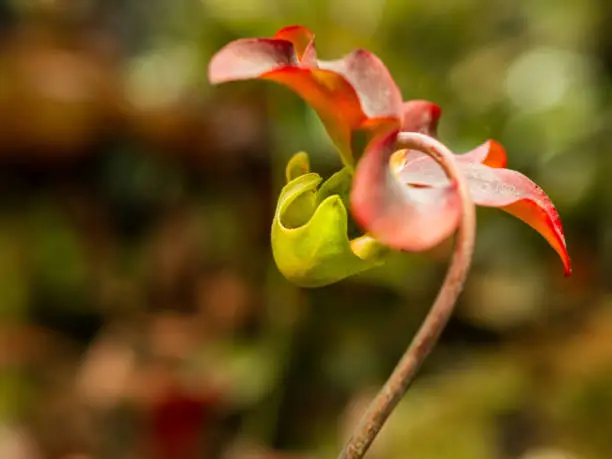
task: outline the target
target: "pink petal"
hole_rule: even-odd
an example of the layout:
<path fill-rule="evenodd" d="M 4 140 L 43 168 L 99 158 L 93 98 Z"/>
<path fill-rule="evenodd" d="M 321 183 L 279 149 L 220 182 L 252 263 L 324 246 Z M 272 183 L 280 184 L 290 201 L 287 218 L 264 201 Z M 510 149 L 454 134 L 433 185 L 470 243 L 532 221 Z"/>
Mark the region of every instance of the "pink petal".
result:
<path fill-rule="evenodd" d="M 422 100 L 411 100 L 403 103 L 401 110 L 401 130 L 405 132 L 419 132 L 433 137 L 437 137 L 437 128 L 441 112 L 440 107 L 428 101 Z"/>
<path fill-rule="evenodd" d="M 209 80 L 212 84 L 257 78 L 265 73 L 290 66 L 297 66 L 299 61 L 292 43 L 286 40 L 258 38 L 242 39 L 231 42 L 216 53 L 209 63 L 208 74 Z"/>
<path fill-rule="evenodd" d="M 289 87 L 308 102 L 317 112 L 333 141 L 339 150 L 345 164 L 354 164 L 352 145 L 354 131 L 365 131 L 366 140 L 398 128 L 401 96 L 387 69 L 377 57 L 366 51 L 357 51 L 337 61 L 322 63 L 319 69 L 314 44 L 314 33 L 302 26 L 291 26 L 282 29 L 271 39 L 261 38 L 237 40 L 228 44 L 213 56 L 209 65 L 209 80 L 213 83 L 260 78 L 276 81 Z"/>
<path fill-rule="evenodd" d="M 500 208 L 522 220 L 541 234 L 561 257 L 566 274 L 571 273 L 571 264 L 567 249 L 562 225 L 557 211 L 552 202 L 541 188 L 521 173 L 509 169 L 495 168 L 472 162 L 476 154 L 468 158 L 463 155 L 458 155 L 457 160 L 468 182 L 474 203 L 481 206 Z M 448 180 L 440 170 L 436 163 L 428 158 L 422 157 L 405 163 L 400 171 L 396 165 L 396 174 L 402 182 L 409 188 L 416 186 L 418 190 L 424 187 L 437 187 L 448 185 Z"/>
<path fill-rule="evenodd" d="M 425 250 L 433 247 L 452 234 L 458 225 L 460 210 L 459 200 L 454 184 L 447 184 L 441 187 L 429 188 L 408 187 L 400 183 L 389 167 L 389 159 L 396 149 L 397 130 L 390 134 L 376 139 L 371 143 L 358 164 L 351 191 L 351 208 L 356 221 L 369 233 L 383 244 L 398 250 L 415 251 Z"/>
<path fill-rule="evenodd" d="M 470 164 L 463 168 L 469 183 L 474 202 L 478 205 L 490 207 L 499 207 L 525 222 L 541 234 L 561 257 L 566 275 L 571 274 L 571 262 L 567 250 L 562 224 L 558 212 L 549 198 L 539 186 L 521 173 L 507 169 L 496 169 L 484 165 Z"/>
<path fill-rule="evenodd" d="M 437 138 L 437 128 L 441 112 L 440 107 L 433 103 L 425 100 L 411 100 L 403 103 L 401 111 L 401 130 L 405 132 L 417 132 Z M 401 155 L 395 155 L 391 163 L 396 163 L 401 156 L 403 162 L 417 160 L 415 159 L 423 158 L 435 165 L 435 162 L 427 155 L 419 151 L 414 150 L 410 151 L 404 150 Z M 445 176 L 441 169 L 435 166 L 438 172 Z"/>
<path fill-rule="evenodd" d="M 402 102 L 401 93 L 386 67 L 378 57 L 366 50 L 356 50 L 340 59 L 333 61 L 319 61 L 319 67 L 336 72 L 344 76 L 354 88 L 359 97 L 364 112 L 369 118 L 386 117 L 400 117 Z"/>
<path fill-rule="evenodd" d="M 394 155 L 393 162 L 394 171 L 399 175 L 401 181 L 405 183 L 419 185 L 440 185 L 448 180 L 444 173 L 431 157 L 419 152 L 407 151 L 404 150 Z M 493 168 L 501 168 L 505 167 L 507 160 L 505 149 L 497 142 L 493 140 L 489 140 L 469 152 L 464 154 L 456 155 L 456 160 L 461 164 L 480 163 Z M 413 122 L 411 126 L 416 129 L 419 125 Z"/>

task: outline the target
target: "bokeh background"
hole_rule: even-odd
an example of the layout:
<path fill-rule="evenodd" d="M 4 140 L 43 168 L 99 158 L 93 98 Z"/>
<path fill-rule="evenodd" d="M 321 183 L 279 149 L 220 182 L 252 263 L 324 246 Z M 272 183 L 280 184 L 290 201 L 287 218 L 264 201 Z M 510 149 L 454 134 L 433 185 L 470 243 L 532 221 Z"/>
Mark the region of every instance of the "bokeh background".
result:
<path fill-rule="evenodd" d="M 506 146 L 512 168 L 526 173 L 544 188 L 556 204 L 564 223 L 575 275 L 564 279 L 560 260 L 541 237 L 519 221 L 497 210 L 481 209 L 474 268 L 453 320 L 418 380 L 387 425 L 368 457 L 436 459 L 609 459 L 612 455 L 612 82 L 612 2 L 605 0 L 308 0 L 3 0 L 0 4 L 0 459 L 262 459 L 333 457 L 378 386 L 386 378 L 424 316 L 445 272 L 449 244 L 425 254 L 393 256 L 386 266 L 326 288 L 302 291 L 283 280 L 270 258 L 269 227 L 286 160 L 298 150 L 309 151 L 315 169 L 326 176 L 340 168 L 339 159 L 313 112 L 294 93 L 268 82 L 246 82 L 211 88 L 205 79 L 208 59 L 226 42 L 244 36 L 268 36 L 284 25 L 304 24 L 316 32 L 320 57 L 331 60 L 361 46 L 376 52 L 387 65 L 407 98 L 426 98 L 444 107 L 439 137 L 459 153 L 493 137 Z"/>

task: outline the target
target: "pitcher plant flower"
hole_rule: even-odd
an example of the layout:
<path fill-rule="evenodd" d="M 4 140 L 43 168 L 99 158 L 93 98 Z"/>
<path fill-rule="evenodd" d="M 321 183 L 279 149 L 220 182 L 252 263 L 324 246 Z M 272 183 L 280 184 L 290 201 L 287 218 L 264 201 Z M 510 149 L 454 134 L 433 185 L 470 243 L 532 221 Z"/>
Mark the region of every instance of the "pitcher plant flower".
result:
<path fill-rule="evenodd" d="M 423 100 L 404 101 L 399 89 L 382 61 L 369 51 L 356 50 L 336 61 L 318 60 L 313 33 L 302 25 L 280 29 L 272 38 L 250 38 L 233 41 L 217 52 L 210 61 L 208 75 L 212 84 L 260 78 L 283 84 L 298 94 L 315 110 L 339 152 L 344 168 L 324 182 L 318 174 L 310 172 L 307 156 L 303 152 L 292 158 L 287 168 L 287 183 L 281 192 L 272 227 L 272 248 L 277 265 L 285 276 L 302 286 L 314 287 L 328 284 L 381 264 L 388 250 L 419 251 L 430 249 L 456 232 L 455 247 L 446 277 L 431 310 L 396 368 L 368 409 L 340 454 L 340 459 L 361 458 L 413 380 L 420 366 L 433 347 L 450 316 L 469 270 L 475 237 L 475 205 L 499 208 L 524 221 L 544 237 L 561 258 L 566 276 L 570 274 L 571 268 L 562 225 L 557 210 L 543 190 L 523 174 L 506 168 L 507 160 L 505 149 L 494 140 L 488 140 L 467 153 L 455 154 L 436 138 L 441 109 L 433 103 Z M 364 234 L 352 240 L 347 235 L 347 205 Z M 366 142 L 362 152 L 354 145 L 365 135 Z"/>
<path fill-rule="evenodd" d="M 366 148 L 363 160 L 355 173 L 351 204 L 352 213 L 365 230 L 382 243 L 396 249 L 412 251 L 431 248 L 453 232 L 459 219 L 456 195 L 433 160 L 426 155 L 395 148 L 399 132 L 419 132 L 434 137 L 442 109 L 428 101 L 402 101 L 400 90 L 379 58 L 365 50 L 356 50 L 340 59 L 332 61 L 318 61 L 313 33 L 303 26 L 290 26 L 280 30 L 271 38 L 250 38 L 233 41 L 216 53 L 209 64 L 209 81 L 214 83 L 261 78 L 284 84 L 301 96 L 314 108 L 339 151 L 344 164 L 352 168 L 356 159 L 351 144 L 357 131 L 364 131 L 372 140 Z M 477 205 L 500 208 L 529 224 L 544 237 L 560 256 L 567 275 L 571 270 L 562 225 L 555 207 L 542 189 L 521 173 L 506 169 L 506 154 L 502 146 L 492 139 L 468 153 L 454 157 L 469 184 L 472 198 Z M 395 156 L 391 173 L 386 172 L 388 160 L 374 163 L 374 159 L 390 159 L 391 154 Z"/>

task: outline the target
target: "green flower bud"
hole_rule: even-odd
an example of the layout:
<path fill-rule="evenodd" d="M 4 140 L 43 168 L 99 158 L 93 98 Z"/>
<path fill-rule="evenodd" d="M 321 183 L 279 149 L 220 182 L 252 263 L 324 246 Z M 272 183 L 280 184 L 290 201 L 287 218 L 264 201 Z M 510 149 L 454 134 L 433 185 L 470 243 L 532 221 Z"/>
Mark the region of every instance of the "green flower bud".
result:
<path fill-rule="evenodd" d="M 348 217 L 345 201 L 350 190 L 352 175 L 348 168 L 344 168 L 324 182 L 319 174 L 309 172 L 308 156 L 304 153 L 298 153 L 291 158 L 286 169 L 287 185 L 283 188 L 279 197 L 272 227 L 271 240 L 274 259 L 279 269 L 286 278 L 302 287 L 319 287 L 339 281 L 350 276 L 382 264 L 388 250 L 366 234 L 349 242 L 347 233 Z"/>

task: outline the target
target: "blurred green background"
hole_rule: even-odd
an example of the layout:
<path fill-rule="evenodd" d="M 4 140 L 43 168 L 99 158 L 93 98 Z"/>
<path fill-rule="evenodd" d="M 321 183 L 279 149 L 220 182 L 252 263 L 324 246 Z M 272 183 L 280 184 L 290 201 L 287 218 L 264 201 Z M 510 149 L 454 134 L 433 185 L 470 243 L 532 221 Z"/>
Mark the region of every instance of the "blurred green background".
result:
<path fill-rule="evenodd" d="M 295 95 L 273 83 L 251 82 L 210 87 L 206 80 L 207 61 L 224 44 L 239 37 L 269 36 L 282 26 L 301 23 L 316 32 L 320 58 L 332 60 L 359 46 L 375 51 L 387 65 L 406 97 L 430 99 L 444 108 L 439 137 L 459 153 L 492 137 L 507 147 L 510 168 L 526 173 L 546 190 L 562 215 L 575 275 L 566 279 L 557 255 L 538 234 L 503 212 L 481 209 L 474 267 L 456 313 L 433 356 L 375 444 L 369 458 L 470 459 L 609 459 L 612 455 L 612 85 L 612 3 L 607 0 L 354 0 L 5 0 L 0 3 L 0 459 L 264 459 L 333 457 L 376 389 L 388 375 L 428 309 L 446 269 L 448 243 L 426 254 L 394 256 L 384 267 L 329 287 L 306 291 L 293 287 L 279 275 L 270 257 L 269 228 L 286 160 L 299 149 L 311 153 L 313 168 L 327 177 L 341 165 L 315 114 Z"/>

